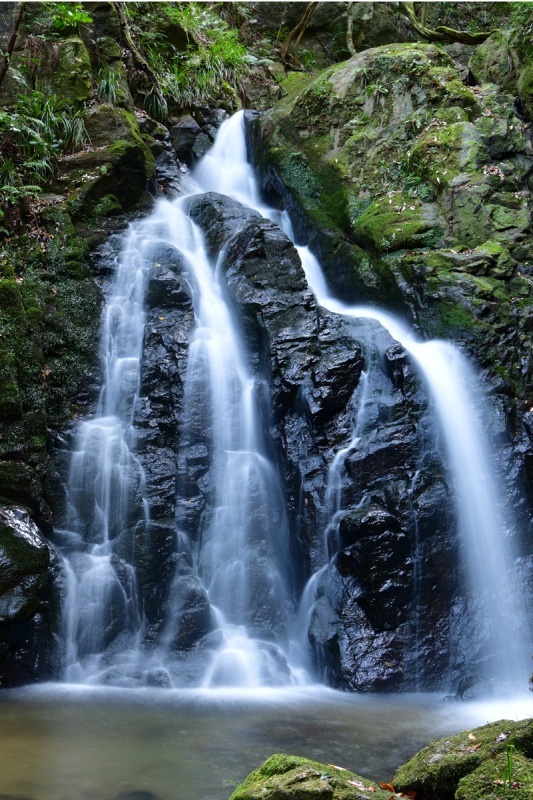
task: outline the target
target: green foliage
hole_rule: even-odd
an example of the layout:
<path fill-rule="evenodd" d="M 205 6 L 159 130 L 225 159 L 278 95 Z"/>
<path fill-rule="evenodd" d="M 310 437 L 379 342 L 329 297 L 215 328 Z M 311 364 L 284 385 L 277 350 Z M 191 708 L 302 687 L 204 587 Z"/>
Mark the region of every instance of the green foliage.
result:
<path fill-rule="evenodd" d="M 88 142 L 81 110 L 59 109 L 60 101 L 56 96 L 46 97 L 38 90 L 31 90 L 24 83 L 26 92 L 20 92 L 13 111 L 0 110 L 0 221 L 24 200 L 35 198 L 43 185 L 55 177 L 57 170 L 57 160 L 60 155 L 78 150 Z"/>
<path fill-rule="evenodd" d="M 81 2 L 54 2 L 49 4 L 51 7 L 54 24 L 53 25 L 55 31 L 62 31 L 66 28 L 71 27 L 77 27 L 79 23 L 92 23 L 92 17 L 83 10 Z"/>
<path fill-rule="evenodd" d="M 131 29 L 138 39 L 150 65 L 156 74 L 164 95 L 179 106 L 188 106 L 194 103 L 210 102 L 220 97 L 221 88 L 225 88 L 229 96 L 236 96 L 241 82 L 249 73 L 252 65 L 256 60 L 238 38 L 238 34 L 205 3 L 189 2 L 184 4 L 162 3 L 148 4 L 140 9 L 134 4 L 128 4 L 126 8 Z M 179 50 L 157 27 L 158 22 L 166 30 L 169 25 L 183 30 L 188 42 L 185 51 Z M 149 112 L 155 100 L 153 92 L 146 97 L 145 106 Z M 161 110 L 154 109 L 160 112 L 155 115 L 161 118 Z M 147 15 L 151 21 L 147 25 Z"/>
<path fill-rule="evenodd" d="M 104 102 L 114 105 L 116 104 L 118 95 L 117 86 L 117 78 L 115 73 L 106 66 L 98 71 L 98 83 L 97 92 L 100 99 Z"/>
<path fill-rule="evenodd" d="M 429 5 L 428 24 L 431 27 L 442 25 L 461 30 L 476 31 L 510 27 L 530 21 L 533 16 L 533 4 L 529 2 L 440 2 Z"/>

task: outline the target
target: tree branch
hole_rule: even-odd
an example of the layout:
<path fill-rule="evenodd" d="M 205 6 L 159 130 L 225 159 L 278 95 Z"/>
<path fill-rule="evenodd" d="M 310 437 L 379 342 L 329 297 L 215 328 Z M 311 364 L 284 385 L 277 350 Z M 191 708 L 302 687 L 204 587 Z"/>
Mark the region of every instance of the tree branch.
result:
<path fill-rule="evenodd" d="M 131 54 L 135 65 L 138 69 L 144 72 L 152 86 L 155 93 L 160 101 L 162 108 L 166 108 L 167 104 L 159 84 L 157 77 L 148 62 L 141 53 L 135 44 L 133 40 L 122 2 L 116 2 L 112 4 L 118 14 L 122 35 L 124 42 Z"/>
<path fill-rule="evenodd" d="M 423 38 L 431 42 L 445 41 L 450 42 L 458 42 L 466 44 L 478 44 L 484 41 L 491 35 L 492 31 L 482 32 L 472 32 L 460 31 L 444 26 L 439 26 L 434 29 L 427 27 L 422 21 L 418 19 L 413 2 L 401 2 L 398 9 L 408 18 L 412 28 Z"/>
<path fill-rule="evenodd" d="M 307 5 L 305 12 L 298 23 L 289 34 L 281 53 L 282 61 L 287 58 L 289 47 L 294 37 L 297 36 L 293 57 L 296 64 L 298 64 L 297 53 L 301 39 L 308 25 L 312 15 L 320 3 L 318 2 L 312 2 Z"/>

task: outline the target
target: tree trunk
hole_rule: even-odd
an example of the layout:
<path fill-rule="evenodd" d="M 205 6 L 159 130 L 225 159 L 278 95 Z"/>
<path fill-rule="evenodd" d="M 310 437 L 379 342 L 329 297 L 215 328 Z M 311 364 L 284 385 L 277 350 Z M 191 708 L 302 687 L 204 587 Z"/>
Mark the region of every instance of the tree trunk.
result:
<path fill-rule="evenodd" d="M 167 109 L 167 104 L 157 78 L 155 74 L 147 61 L 134 43 L 124 10 L 123 3 L 117 2 L 112 4 L 117 12 L 120 21 L 121 31 L 124 42 L 131 54 L 136 67 L 144 72 L 152 86 L 155 93 L 159 100 L 162 110 Z"/>
<path fill-rule="evenodd" d="M 297 53 L 299 44 L 304 33 L 308 25 L 312 15 L 320 3 L 318 2 L 312 2 L 307 5 L 305 12 L 298 23 L 289 34 L 281 53 L 282 60 L 286 59 L 288 54 L 288 50 L 291 43 L 295 36 L 298 36 L 295 46 L 295 50 L 293 56 L 294 63 L 298 64 Z"/>
<path fill-rule="evenodd" d="M 8 70 L 15 45 L 19 28 L 23 18 L 24 9 L 25 3 L 21 1 L 13 27 L 7 46 L 2 65 L 0 67 L 0 87 Z"/>

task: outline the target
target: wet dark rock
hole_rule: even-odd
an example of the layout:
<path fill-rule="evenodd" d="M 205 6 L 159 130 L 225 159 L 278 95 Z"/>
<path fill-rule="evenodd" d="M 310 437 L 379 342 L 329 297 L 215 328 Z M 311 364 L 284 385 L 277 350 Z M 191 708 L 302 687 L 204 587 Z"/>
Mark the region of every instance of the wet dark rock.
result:
<path fill-rule="evenodd" d="M 170 120 L 170 134 L 173 147 L 179 160 L 183 162 L 190 167 L 194 165 L 209 148 L 211 146 L 212 140 L 205 131 L 192 116 L 187 113 L 178 118 Z"/>
<path fill-rule="evenodd" d="M 59 666 L 58 640 L 60 603 L 63 590 L 60 558 L 35 525 L 25 509 L 14 506 L 2 506 L 0 510 L 0 685 L 5 688 L 57 677 Z"/>
<path fill-rule="evenodd" d="M 160 669 L 156 670 L 152 670 L 147 673 L 146 680 L 146 685 L 150 687 L 165 688 L 171 688 L 172 684 L 171 679 L 168 673 L 165 669 Z M 135 796 L 135 798 L 139 795 L 150 797 L 150 798 L 155 796 L 148 792 L 133 792 L 118 796 L 125 796 L 130 797 Z"/>
<path fill-rule="evenodd" d="M 203 230 L 206 238 L 207 250 L 210 257 L 215 258 L 225 243 L 231 238 L 252 218 L 261 218 L 258 213 L 239 204 L 222 195 L 212 192 L 206 194 L 194 196 L 189 200 L 188 207 L 190 216 Z"/>
<path fill-rule="evenodd" d="M 122 792 L 114 796 L 113 800 L 159 800 L 158 795 L 150 791 L 142 790 L 131 790 L 133 791 Z"/>
<path fill-rule="evenodd" d="M 308 635 L 318 669 L 331 684 L 353 689 L 390 689 L 416 685 L 411 659 L 413 635 L 420 640 L 416 658 L 431 666 L 424 671 L 427 686 L 438 686 L 452 647 L 448 627 L 456 555 L 453 545 L 454 523 L 439 454 L 424 444 L 431 424 L 417 374 L 402 348 L 372 322 L 349 323 L 317 307 L 308 289 L 296 249 L 274 223 L 251 216 L 237 204 L 212 194 L 195 199 L 190 209 L 204 229 L 208 241 L 226 248 L 222 268 L 257 378 L 271 397 L 273 416 L 264 418 L 264 426 L 275 450 L 287 497 L 290 535 L 289 559 L 296 587 L 302 588 L 306 578 L 332 556 L 336 556 L 319 582 Z M 371 390 L 365 401 L 364 436 L 347 454 L 339 477 L 344 495 L 338 530 L 324 532 L 329 464 L 335 453 L 353 437 L 353 423 L 362 391 L 361 370 L 371 371 Z M 417 577 L 419 558 L 434 563 L 436 572 Z"/>

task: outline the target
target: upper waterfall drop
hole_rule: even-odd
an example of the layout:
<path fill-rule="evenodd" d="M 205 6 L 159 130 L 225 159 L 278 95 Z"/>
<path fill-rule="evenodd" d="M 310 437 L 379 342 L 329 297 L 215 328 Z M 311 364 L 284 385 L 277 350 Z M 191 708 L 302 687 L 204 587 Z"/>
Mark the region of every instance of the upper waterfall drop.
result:
<path fill-rule="evenodd" d="M 488 676 L 515 686 L 524 685 L 528 677 L 527 624 L 520 594 L 514 590 L 508 576 L 514 560 L 506 535 L 511 523 L 503 518 L 502 504 L 483 429 L 484 400 L 476 386 L 475 374 L 464 357 L 451 343 L 444 341 L 419 341 L 406 325 L 392 315 L 379 309 L 361 306 L 350 306 L 334 298 L 328 288 L 318 261 L 306 246 L 297 246 L 308 283 L 320 305 L 330 311 L 346 318 L 375 320 L 389 332 L 408 352 L 418 368 L 432 400 L 452 473 L 455 487 L 455 504 L 465 563 L 471 590 L 478 600 L 477 622 L 489 661 L 486 671 Z M 287 214 L 264 208 L 260 199 L 257 184 L 237 161 L 246 151 L 243 112 L 239 112 L 221 129 L 217 143 L 217 151 L 223 155 L 225 167 L 221 171 L 225 188 L 234 197 L 270 219 L 276 220 L 290 237 L 294 238 Z M 247 175 L 246 181 L 234 185 L 231 181 L 231 174 Z M 248 197 L 244 193 L 245 187 L 249 187 Z"/>

